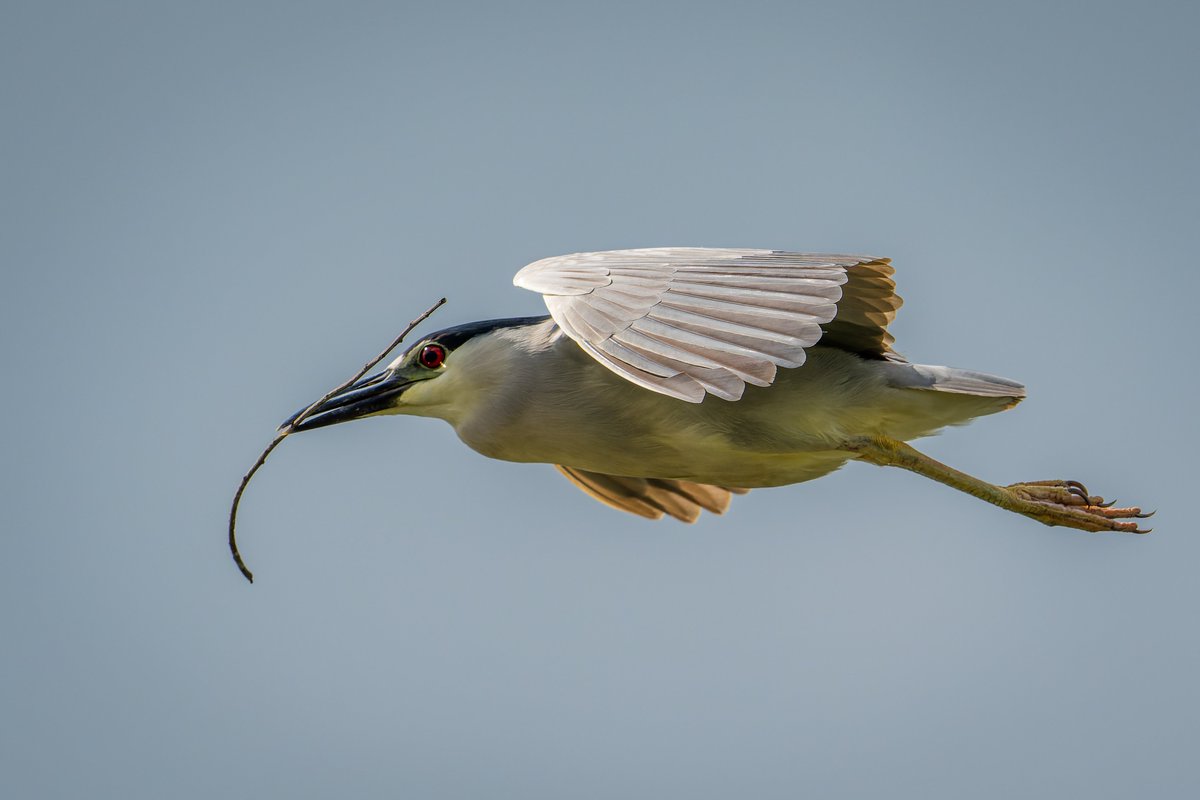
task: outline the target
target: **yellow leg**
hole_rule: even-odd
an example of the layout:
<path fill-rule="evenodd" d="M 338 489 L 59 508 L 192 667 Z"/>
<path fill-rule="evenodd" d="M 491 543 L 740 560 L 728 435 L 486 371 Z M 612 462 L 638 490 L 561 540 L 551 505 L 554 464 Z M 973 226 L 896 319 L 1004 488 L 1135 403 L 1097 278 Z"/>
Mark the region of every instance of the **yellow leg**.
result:
<path fill-rule="evenodd" d="M 1005 509 L 1031 518 L 1048 525 L 1069 527 L 1087 531 L 1113 531 L 1133 533 L 1149 533 L 1133 522 L 1125 520 L 1149 517 L 1137 507 L 1114 508 L 1101 497 L 1089 495 L 1079 482 L 1060 480 L 1038 481 L 1001 486 L 991 484 L 936 461 L 903 442 L 885 438 L 862 438 L 848 443 L 843 449 L 855 453 L 859 460 L 883 466 L 899 467 L 932 479 Z"/>

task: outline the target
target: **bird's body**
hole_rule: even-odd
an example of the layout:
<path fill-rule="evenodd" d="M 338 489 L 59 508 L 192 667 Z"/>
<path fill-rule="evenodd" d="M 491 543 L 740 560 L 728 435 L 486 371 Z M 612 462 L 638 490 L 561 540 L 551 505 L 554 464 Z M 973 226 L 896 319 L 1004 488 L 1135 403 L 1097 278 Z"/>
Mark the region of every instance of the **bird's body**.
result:
<path fill-rule="evenodd" d="M 420 384 L 409 390 L 407 413 L 444 417 L 468 446 L 488 457 L 512 461 L 560 464 L 609 475 L 675 479 L 740 488 L 779 486 L 813 479 L 836 469 L 855 455 L 838 448 L 849 439 L 878 435 L 908 441 L 1010 406 L 1024 394 L 1019 385 L 996 378 L 995 388 L 1011 394 L 982 396 L 914 388 L 913 365 L 863 358 L 834 347 L 813 346 L 802 369 L 780 370 L 770 387 L 750 387 L 736 404 L 713 399 L 691 404 L 651 391 L 629 391 L 625 380 L 595 362 L 549 318 L 539 322 L 497 326 L 492 335 L 470 339 L 455 351 L 456 365 L 466 366 L 438 380 L 454 380 L 453 397 L 477 400 L 424 406 Z M 437 399 L 447 393 L 438 386 Z"/>
<path fill-rule="evenodd" d="M 900 305 L 888 259 L 775 251 L 665 248 L 576 254 L 535 262 L 519 272 L 514 283 L 544 294 L 551 316 L 493 320 L 444 329 L 426 337 L 381 372 L 334 396 L 293 426 L 300 431 L 370 415 L 403 414 L 442 418 L 468 446 L 487 456 L 511 461 L 553 463 L 583 491 L 612 506 L 651 518 L 696 519 L 702 509 L 722 513 L 732 493 L 817 479 L 853 459 L 909 469 L 1041 522 L 1090 530 L 1137 531 L 1137 508 L 1112 509 L 1071 480 L 994 486 L 935 462 L 903 443 L 1013 406 L 1026 395 L 1020 383 L 983 373 L 910 363 L 892 349 L 888 326 Z"/>

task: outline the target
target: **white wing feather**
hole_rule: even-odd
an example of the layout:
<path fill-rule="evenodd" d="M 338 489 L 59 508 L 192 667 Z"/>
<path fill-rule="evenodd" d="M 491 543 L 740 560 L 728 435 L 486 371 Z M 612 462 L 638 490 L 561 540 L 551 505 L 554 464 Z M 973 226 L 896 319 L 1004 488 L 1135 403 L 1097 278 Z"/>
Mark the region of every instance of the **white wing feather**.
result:
<path fill-rule="evenodd" d="M 728 400 L 740 399 L 746 383 L 765 387 L 773 381 L 777 367 L 798 367 L 805 361 L 805 351 L 822 337 L 821 325 L 834 319 L 849 267 L 879 260 L 864 256 L 803 254 L 765 250 L 689 248 L 660 248 L 573 254 L 540 260 L 521 269 L 514 278 L 514 284 L 543 294 L 551 315 L 564 332 L 605 367 L 642 387 L 690 402 L 701 402 L 707 393 Z"/>

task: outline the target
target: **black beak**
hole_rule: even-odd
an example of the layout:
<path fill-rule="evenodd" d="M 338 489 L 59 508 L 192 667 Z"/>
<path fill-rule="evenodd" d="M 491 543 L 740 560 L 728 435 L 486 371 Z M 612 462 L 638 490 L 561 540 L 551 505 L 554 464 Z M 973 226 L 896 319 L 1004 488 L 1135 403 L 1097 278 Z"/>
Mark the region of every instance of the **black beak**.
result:
<path fill-rule="evenodd" d="M 297 431 L 305 431 L 364 417 L 385 410 L 393 405 L 393 401 L 413 382 L 401 378 L 390 370 L 363 379 L 328 399 L 293 429 Z M 281 430 L 291 424 L 305 409 L 301 409 L 279 425 Z"/>

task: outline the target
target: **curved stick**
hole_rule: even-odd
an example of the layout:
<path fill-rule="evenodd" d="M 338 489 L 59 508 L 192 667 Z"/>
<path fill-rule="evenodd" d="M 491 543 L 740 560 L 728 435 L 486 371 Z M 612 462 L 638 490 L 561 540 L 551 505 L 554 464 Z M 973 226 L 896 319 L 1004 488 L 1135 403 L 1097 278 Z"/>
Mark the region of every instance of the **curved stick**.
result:
<path fill-rule="evenodd" d="M 253 574 L 244 563 L 236 542 L 236 522 L 239 505 L 244 492 L 250 480 L 278 444 L 285 438 L 316 409 L 332 397 L 354 384 L 398 346 L 411 331 L 424 321 L 447 301 L 443 297 L 409 324 L 403 331 L 383 352 L 367 363 L 351 378 L 329 392 L 306 408 L 290 422 L 278 431 L 275 437 L 264 450 L 250 469 L 243 477 L 233 499 L 229 517 L 229 548 L 234 561 L 240 571 L 249 582 L 253 584 Z"/>

